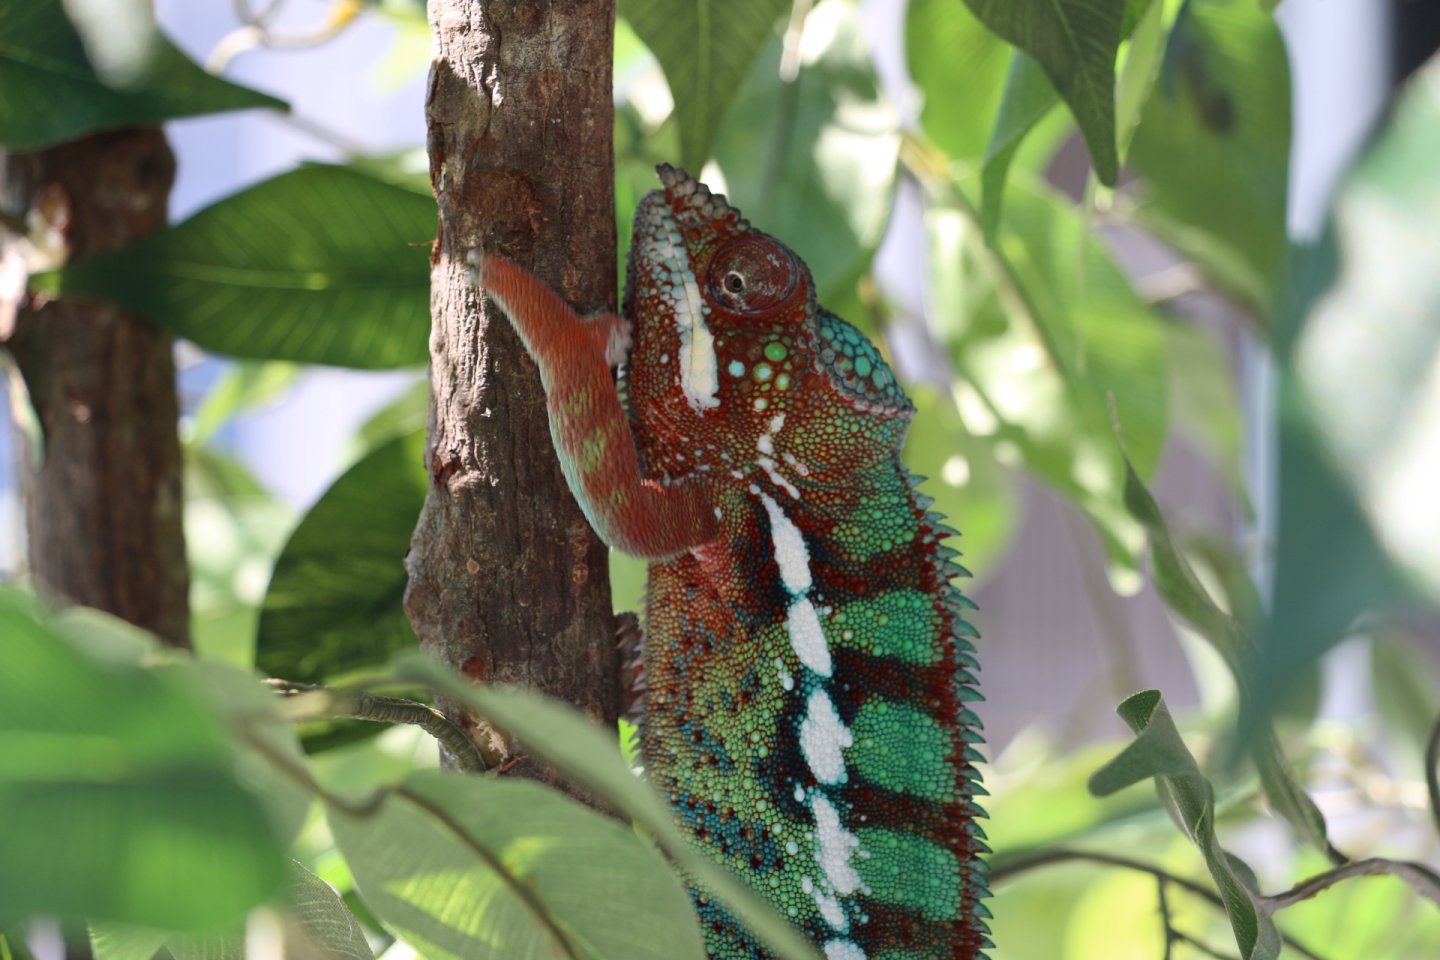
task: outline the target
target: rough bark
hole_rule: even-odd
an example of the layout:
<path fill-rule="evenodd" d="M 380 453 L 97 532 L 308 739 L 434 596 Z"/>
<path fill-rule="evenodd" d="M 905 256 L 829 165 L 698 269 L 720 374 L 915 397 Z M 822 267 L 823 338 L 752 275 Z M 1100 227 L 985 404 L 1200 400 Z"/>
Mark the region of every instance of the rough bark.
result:
<path fill-rule="evenodd" d="M 431 179 L 439 204 L 439 234 L 432 261 L 431 417 L 427 457 L 432 483 L 411 547 L 406 608 L 424 649 L 477 680 L 525 685 L 574 703 L 601 724 L 613 724 L 619 711 L 620 685 L 605 552 L 568 491 L 553 452 L 538 374 L 501 313 L 477 296 L 466 258 L 474 247 L 506 255 L 547 282 L 582 313 L 615 308 L 612 66 L 613 0 L 532 3 L 430 0 L 429 13 L 437 50 L 430 76 L 427 109 Z M 521 758 L 524 744 L 507 743 L 450 704 L 440 705 L 493 755 Z M 513 770 L 554 783 L 554 772 L 522 759 Z"/>
<path fill-rule="evenodd" d="M 97 607 L 154 632 L 171 644 L 188 647 L 188 580 L 182 524 L 181 452 L 177 432 L 178 409 L 172 339 L 141 318 L 109 305 L 72 299 L 43 304 L 27 302 L 23 294 L 6 303 L 0 296 L 0 335 L 16 360 L 43 434 L 43 451 L 37 461 L 22 438 L 19 442 L 30 568 L 37 589 L 59 601 Z M 160 129 L 142 128 L 99 134 L 44 150 L 0 156 L 0 208 L 10 217 L 48 223 L 61 255 L 75 258 L 120 248 L 165 224 L 175 159 Z M 6 255 L 16 257 L 20 246 L 12 238 Z"/>

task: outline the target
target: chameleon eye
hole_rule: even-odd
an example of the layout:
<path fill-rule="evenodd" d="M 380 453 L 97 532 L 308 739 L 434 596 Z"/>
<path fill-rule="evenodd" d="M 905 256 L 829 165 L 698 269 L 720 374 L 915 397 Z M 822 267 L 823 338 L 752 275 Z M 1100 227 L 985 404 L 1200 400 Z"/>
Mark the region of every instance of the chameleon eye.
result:
<path fill-rule="evenodd" d="M 723 308 L 740 314 L 756 314 L 771 310 L 789 300 L 799 286 L 803 268 L 799 260 L 788 248 L 768 236 L 748 234 L 731 240 L 716 252 L 709 266 L 707 284 L 709 295 Z"/>

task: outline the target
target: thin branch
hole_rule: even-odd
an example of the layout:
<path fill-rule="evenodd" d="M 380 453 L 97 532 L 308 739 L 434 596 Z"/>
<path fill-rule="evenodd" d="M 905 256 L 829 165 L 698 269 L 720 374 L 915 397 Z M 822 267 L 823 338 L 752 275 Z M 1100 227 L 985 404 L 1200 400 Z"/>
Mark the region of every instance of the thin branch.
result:
<path fill-rule="evenodd" d="M 1162 960 L 1173 960 L 1173 946 L 1178 932 L 1173 927 L 1169 905 L 1166 879 L 1156 877 L 1158 909 L 1162 919 L 1164 943 L 1163 955 Z"/>
<path fill-rule="evenodd" d="M 1395 876 L 1410 885 L 1415 892 L 1440 906 L 1440 874 L 1421 864 L 1409 861 L 1398 861 L 1385 858 L 1372 858 L 1364 860 L 1349 862 L 1308 879 L 1285 892 L 1260 898 L 1260 904 L 1272 913 L 1304 901 L 1345 880 L 1366 876 L 1385 875 Z"/>
<path fill-rule="evenodd" d="M 1008 879 L 1034 869 L 1066 862 L 1090 862 L 1127 869 L 1146 874 L 1182 889 L 1221 910 L 1225 909 L 1224 901 L 1215 891 L 1202 884 L 1143 861 L 1108 853 L 1076 850 L 1065 848 L 1051 848 L 1016 857 L 1001 863 L 991 871 L 991 884 L 996 886 Z M 1325 960 L 1322 956 L 1309 949 L 1282 931 L 1281 937 L 1284 944 L 1307 960 Z"/>
<path fill-rule="evenodd" d="M 235 56 L 252 49 L 298 49 L 318 46 L 331 40 L 352 23 L 365 6 L 357 0 L 333 0 L 323 22 L 309 30 L 293 33 L 280 33 L 272 31 L 268 22 L 280 4 L 272 2 L 258 13 L 251 12 L 247 3 L 240 3 L 235 10 L 243 24 L 219 41 L 207 59 L 205 68 L 214 73 L 221 73 Z"/>
<path fill-rule="evenodd" d="M 1210 946 L 1197 938 L 1178 930 L 1173 930 L 1175 942 L 1181 942 L 1204 954 L 1217 960 L 1238 960 L 1234 955 L 1224 953 Z"/>
<path fill-rule="evenodd" d="M 477 747 L 465 731 L 433 707 L 419 702 L 396 697 L 376 695 L 361 691 L 326 688 L 271 678 L 264 682 L 281 697 L 294 702 L 295 709 L 287 710 L 287 719 L 296 720 L 319 719 L 351 719 L 392 724 L 401 723 L 418 726 L 439 742 L 455 761 L 459 769 L 469 772 L 484 772 L 487 766 Z"/>
<path fill-rule="evenodd" d="M 1425 778 L 1428 791 L 1430 810 L 1438 831 L 1440 831 L 1440 718 L 1437 718 L 1428 738 L 1425 754 L 1426 773 Z"/>

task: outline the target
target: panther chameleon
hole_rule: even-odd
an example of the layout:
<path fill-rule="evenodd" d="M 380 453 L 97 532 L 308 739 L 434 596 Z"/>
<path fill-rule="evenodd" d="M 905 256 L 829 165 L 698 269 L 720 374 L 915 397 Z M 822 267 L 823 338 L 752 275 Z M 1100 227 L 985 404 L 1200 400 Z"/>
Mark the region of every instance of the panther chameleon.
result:
<path fill-rule="evenodd" d="M 649 562 L 644 645 L 645 696 L 642 742 L 647 772 L 695 843 L 750 884 L 833 960 L 974 960 L 989 946 L 984 834 L 978 820 L 980 721 L 967 704 L 978 699 L 970 603 L 950 581 L 965 573 L 945 540 L 953 535 L 899 459 L 913 407 L 877 349 L 856 329 L 818 304 L 810 271 L 789 247 L 751 226 L 725 199 L 680 170 L 661 165 L 662 186 L 637 207 L 622 315 L 583 319 L 540 281 L 500 256 L 476 256 L 477 279 L 509 318 L 541 372 L 554 444 L 571 491 L 606 544 Z M 692 889 L 711 959 L 760 960 L 771 955 L 717 902 Z M 622 364 L 620 392 L 609 369 Z"/>

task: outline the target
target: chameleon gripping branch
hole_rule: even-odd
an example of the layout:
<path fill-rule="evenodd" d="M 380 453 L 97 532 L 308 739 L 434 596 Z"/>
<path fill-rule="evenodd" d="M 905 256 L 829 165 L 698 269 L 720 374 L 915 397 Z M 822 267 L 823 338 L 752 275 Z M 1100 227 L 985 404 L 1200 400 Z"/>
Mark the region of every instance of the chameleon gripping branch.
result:
<path fill-rule="evenodd" d="M 979 699 L 969 602 L 950 581 L 965 573 L 944 541 L 953 535 L 899 459 L 913 408 L 880 354 L 856 329 L 818 305 L 809 269 L 794 253 L 681 170 L 660 166 L 663 189 L 647 195 L 637 210 L 623 316 L 583 320 L 541 283 L 502 257 L 476 257 L 478 281 L 509 318 L 542 372 L 552 437 L 570 488 L 597 532 L 611 546 L 651 561 L 646 609 L 644 748 L 647 771 L 697 845 L 754 887 L 834 960 L 975 960 L 989 947 L 984 835 L 978 820 L 980 721 L 967 705 Z M 761 960 L 770 956 L 721 905 L 693 891 L 710 955 L 715 960 Z M 622 405 L 608 371 L 633 335 L 624 373 L 629 403 Z"/>

